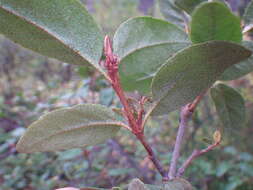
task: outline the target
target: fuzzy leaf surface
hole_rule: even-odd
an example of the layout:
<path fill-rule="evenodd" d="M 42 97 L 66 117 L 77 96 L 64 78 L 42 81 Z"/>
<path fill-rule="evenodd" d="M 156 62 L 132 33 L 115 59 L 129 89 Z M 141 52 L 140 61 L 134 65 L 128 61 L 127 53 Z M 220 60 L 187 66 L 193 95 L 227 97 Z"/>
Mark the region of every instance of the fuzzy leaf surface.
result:
<path fill-rule="evenodd" d="M 150 86 L 152 78 L 159 67 L 170 57 L 175 53 L 183 48 L 187 47 L 189 45 L 189 41 L 186 33 L 174 25 L 162 20 L 149 17 L 138 17 L 129 20 L 122 24 L 118 29 L 115 34 L 114 39 L 114 50 L 115 54 L 119 56 L 121 62 L 119 70 L 120 70 L 120 78 L 124 89 L 128 91 L 138 90 L 145 93 L 150 91 Z"/>
<path fill-rule="evenodd" d="M 59 109 L 48 113 L 43 116 L 29 126 L 25 134 L 22 136 L 17 145 L 17 149 L 19 152 L 26 153 L 39 152 L 52 151 L 65 150 L 73 148 L 78 148 L 90 145 L 95 145 L 101 143 L 110 138 L 114 136 L 118 131 L 120 129 L 121 123 L 115 120 L 114 113 L 109 109 L 105 107 L 100 105 L 90 104 L 85 104 L 67 108 Z"/>
<path fill-rule="evenodd" d="M 242 46 L 234 43 L 221 41 L 213 41 L 200 44 L 197 44 L 183 50 L 170 59 L 169 59 L 167 63 L 162 66 L 157 73 L 152 82 L 152 92 L 155 104 L 152 114 L 155 115 L 161 115 L 180 108 L 182 106 L 193 101 L 199 94 L 211 86 L 221 75 L 228 67 L 241 61 L 247 58 L 251 55 L 251 52 Z"/>
<path fill-rule="evenodd" d="M 99 61 L 102 54 L 103 40 L 100 30 L 92 18 L 82 4 L 77 0 L 23 0 L 19 1 L 15 0 L 0 0 L 0 32 L 13 41 L 27 48 L 46 56 L 58 59 L 58 60 L 72 64 L 78 64 L 89 63 L 102 72 L 98 64 Z"/>
<path fill-rule="evenodd" d="M 240 62 L 240 63 L 234 65 L 225 70 L 225 71 L 220 78 L 220 80 L 224 80 L 225 81 L 230 80 L 234 80 L 244 76 L 245 75 L 253 71 L 253 56 L 251 55 L 250 57 L 245 60 Z M 244 41 L 243 40 L 242 45 L 253 52 L 253 42 L 249 41 Z"/>
<path fill-rule="evenodd" d="M 190 25 L 191 29 L 191 34 L 190 32 L 191 39 L 193 43 L 198 43 L 210 41 L 215 40 L 220 40 L 236 42 L 240 43 L 242 39 L 242 35 L 241 28 L 240 19 L 232 13 L 228 7 L 224 3 L 220 2 L 206 2 L 208 3 L 203 3 L 198 7 L 195 10 L 192 15 L 192 20 Z"/>
<path fill-rule="evenodd" d="M 230 129 L 230 128 L 234 129 L 238 129 L 238 130 L 245 125 L 245 121 L 246 115 L 244 100 L 240 93 L 239 93 L 234 89 L 224 84 L 218 83 L 220 84 L 218 84 L 211 88 L 211 97 L 215 104 L 216 110 L 221 121 L 223 125 L 226 129 Z"/>

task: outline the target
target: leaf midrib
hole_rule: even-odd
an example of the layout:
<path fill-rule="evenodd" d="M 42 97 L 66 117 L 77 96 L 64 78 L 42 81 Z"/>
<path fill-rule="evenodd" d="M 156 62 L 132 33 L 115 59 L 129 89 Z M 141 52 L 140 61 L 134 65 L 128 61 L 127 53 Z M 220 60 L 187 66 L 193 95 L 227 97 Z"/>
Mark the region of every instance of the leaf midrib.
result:
<path fill-rule="evenodd" d="M 65 133 L 71 132 L 77 130 L 82 130 L 82 129 L 96 126 L 100 126 L 102 125 L 107 127 L 109 126 L 118 127 L 122 126 L 122 123 L 120 122 L 94 122 L 90 124 L 84 126 L 76 127 L 72 129 L 63 130 L 50 135 L 45 138 L 43 138 L 36 142 L 32 144 L 30 144 L 32 145 L 26 148 L 31 148 L 44 141 L 53 137 L 64 134 Z M 22 139 L 19 141 L 22 142 Z"/>

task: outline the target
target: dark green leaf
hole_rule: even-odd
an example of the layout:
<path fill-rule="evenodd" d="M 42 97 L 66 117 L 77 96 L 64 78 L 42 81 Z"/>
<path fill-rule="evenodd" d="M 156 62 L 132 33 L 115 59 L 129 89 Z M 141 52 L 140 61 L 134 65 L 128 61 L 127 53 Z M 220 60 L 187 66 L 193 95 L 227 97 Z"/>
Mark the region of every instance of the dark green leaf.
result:
<path fill-rule="evenodd" d="M 190 36 L 193 43 L 198 43 L 215 40 L 221 40 L 237 42 L 241 42 L 242 38 L 242 35 L 240 23 L 240 19 L 234 15 L 226 5 L 220 2 L 208 2 L 201 5 L 194 11 L 192 15 L 191 28 L 190 30 L 191 32 Z"/>
<path fill-rule="evenodd" d="M 63 150 L 82 147 L 90 145 L 95 145 L 103 142 L 109 138 L 113 137 L 118 131 L 120 129 L 121 123 L 115 120 L 114 113 L 109 109 L 105 107 L 100 105 L 90 104 L 83 104 L 85 105 L 80 105 L 69 108 L 65 108 L 53 111 L 43 116 L 37 121 L 31 124 L 24 135 L 20 140 L 17 145 L 17 151 L 25 153 L 39 152 L 50 151 Z"/>
<path fill-rule="evenodd" d="M 189 43 L 188 38 L 185 32 L 178 28 L 176 26 L 165 21 L 149 17 L 137 17 L 129 20 L 122 24 L 116 32 L 114 38 L 114 48 L 115 54 L 119 56 L 121 62 L 120 65 L 120 76 L 123 87 L 126 91 L 138 90 L 142 92 L 149 92 L 152 78 L 159 67 L 170 57 L 176 52 L 190 44 Z"/>
<path fill-rule="evenodd" d="M 168 21 L 181 27 L 184 28 L 185 24 L 184 23 L 184 16 L 183 11 L 178 8 L 175 4 L 174 0 L 159 0 L 159 4 L 160 10 L 163 15 Z"/>
<path fill-rule="evenodd" d="M 88 13 L 81 3 L 77 0 L 24 0 L 20 1 L 14 0 L 0 0 L 0 32 L 15 42 L 20 44 L 25 47 L 49 57 L 55 58 L 61 61 L 69 63 L 78 64 L 89 63 L 93 66 L 101 71 L 98 64 L 102 53 L 103 39 L 100 31 L 93 19 Z"/>
<path fill-rule="evenodd" d="M 244 23 L 246 25 L 253 24 L 253 1 L 251 1 L 248 5 L 246 9 L 245 10 L 243 17 Z"/>
<path fill-rule="evenodd" d="M 234 89 L 224 84 L 218 84 L 211 88 L 211 96 L 215 104 L 216 109 L 219 117 L 224 127 L 228 129 L 230 128 L 235 129 L 239 129 L 245 125 L 245 116 L 246 118 L 244 100 L 242 96 Z"/>
<path fill-rule="evenodd" d="M 221 80 L 234 80 L 243 76 L 253 71 L 253 57 L 252 54 L 249 58 L 239 63 L 232 66 L 225 70 L 225 71 L 222 75 L 220 79 Z M 249 41 L 243 41 L 242 44 L 244 46 L 250 50 L 253 51 L 253 42 Z"/>
<path fill-rule="evenodd" d="M 197 6 L 201 3 L 206 1 L 208 0 L 175 0 L 175 4 L 179 7 L 184 10 L 188 13 L 191 14 L 191 13 L 195 8 Z"/>
<path fill-rule="evenodd" d="M 170 59 L 166 64 L 162 66 L 153 79 L 152 84 L 152 91 L 155 102 L 155 107 L 152 114 L 158 115 L 160 114 L 164 114 L 177 109 L 186 104 L 192 101 L 203 91 L 211 86 L 224 71 L 225 69 L 234 64 L 249 57 L 252 53 L 242 46 L 231 42 L 215 41 L 194 45 L 183 50 Z"/>

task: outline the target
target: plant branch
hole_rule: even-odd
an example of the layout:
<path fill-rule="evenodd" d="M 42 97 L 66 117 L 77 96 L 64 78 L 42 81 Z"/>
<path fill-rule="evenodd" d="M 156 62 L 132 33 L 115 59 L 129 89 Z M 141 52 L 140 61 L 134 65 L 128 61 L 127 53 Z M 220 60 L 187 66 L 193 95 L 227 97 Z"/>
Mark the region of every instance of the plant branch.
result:
<path fill-rule="evenodd" d="M 168 176 L 170 180 L 174 179 L 176 177 L 177 163 L 180 156 L 180 151 L 183 139 L 185 132 L 186 129 L 189 121 L 191 117 L 193 112 L 189 111 L 191 110 L 189 109 L 191 104 L 187 104 L 186 106 L 182 107 L 180 114 L 180 122 L 177 135 L 175 146 L 173 152 L 172 158 L 170 166 L 170 168 Z"/>
<path fill-rule="evenodd" d="M 203 91 L 199 96 L 197 96 L 193 102 L 182 107 L 181 109 L 180 116 L 180 121 L 177 136 L 176 141 L 173 152 L 169 171 L 168 176 L 170 180 L 174 179 L 176 177 L 177 167 L 178 160 L 180 156 L 180 152 L 184 137 L 185 131 L 192 116 L 192 115 L 196 108 L 199 103 L 204 96 L 206 92 L 207 91 Z"/>
<path fill-rule="evenodd" d="M 157 159 L 151 147 L 145 139 L 144 134 L 144 129 L 142 128 L 143 124 L 143 116 L 144 112 L 143 105 L 147 99 L 143 98 L 142 98 L 139 103 L 140 109 L 137 114 L 137 118 L 134 115 L 136 111 L 129 104 L 123 90 L 122 90 L 119 77 L 118 70 L 119 61 L 116 55 L 113 54 L 112 48 L 110 40 L 108 36 L 106 36 L 104 42 L 104 53 L 106 57 L 106 59 L 104 63 L 103 63 L 108 72 L 108 75 L 110 79 L 109 81 L 120 100 L 123 106 L 123 109 L 124 115 L 131 129 L 131 131 L 143 145 L 148 154 L 150 159 L 153 163 L 156 168 L 165 180 L 167 179 L 166 177 L 166 173 Z"/>
<path fill-rule="evenodd" d="M 220 141 L 217 142 L 211 145 L 204 149 L 200 150 L 194 150 L 190 157 L 183 163 L 182 167 L 178 170 L 177 175 L 177 177 L 181 177 L 184 173 L 186 169 L 193 161 L 194 160 L 204 154 L 212 150 L 218 146 L 220 145 Z"/>

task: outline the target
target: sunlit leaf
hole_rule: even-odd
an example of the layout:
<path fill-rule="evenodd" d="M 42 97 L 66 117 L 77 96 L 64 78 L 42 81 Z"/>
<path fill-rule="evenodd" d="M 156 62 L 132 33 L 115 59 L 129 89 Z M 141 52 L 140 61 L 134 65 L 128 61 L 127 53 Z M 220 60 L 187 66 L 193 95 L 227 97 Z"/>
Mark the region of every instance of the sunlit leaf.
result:
<path fill-rule="evenodd" d="M 203 91 L 211 86 L 224 71 L 228 67 L 241 61 L 247 58 L 251 55 L 251 52 L 242 46 L 234 43 L 219 41 L 210 42 L 194 45 L 183 50 L 170 59 L 159 70 L 153 79 L 152 86 L 152 91 L 153 97 L 156 102 L 152 114 L 156 115 L 165 114 L 171 111 L 178 109 L 182 106 L 192 101 Z"/>
<path fill-rule="evenodd" d="M 114 113 L 110 109 L 100 105 L 90 104 L 86 104 L 82 105 L 78 105 L 70 108 L 65 108 L 53 111 L 43 116 L 38 120 L 30 125 L 25 133 L 19 141 L 17 145 L 17 149 L 19 152 L 26 153 L 38 152 L 51 151 L 64 150 L 74 148 L 78 148 L 90 145 L 95 145 L 101 143 L 110 138 L 114 136 L 118 131 L 120 129 L 121 123 L 115 120 Z"/>

